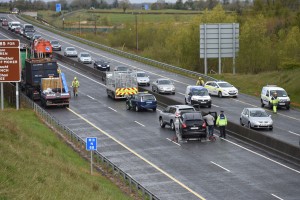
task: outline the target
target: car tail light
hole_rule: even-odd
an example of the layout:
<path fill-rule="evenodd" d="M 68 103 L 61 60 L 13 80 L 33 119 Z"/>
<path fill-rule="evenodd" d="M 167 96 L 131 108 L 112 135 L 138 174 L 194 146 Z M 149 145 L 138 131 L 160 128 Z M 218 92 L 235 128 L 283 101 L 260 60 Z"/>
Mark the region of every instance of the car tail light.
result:
<path fill-rule="evenodd" d="M 175 112 L 175 117 L 180 117 L 180 113 L 179 112 Z"/>
<path fill-rule="evenodd" d="M 204 122 L 203 121 L 202 128 L 206 128 L 206 123 Z"/>
<path fill-rule="evenodd" d="M 182 128 L 186 128 L 187 126 L 184 122 L 182 125 Z"/>

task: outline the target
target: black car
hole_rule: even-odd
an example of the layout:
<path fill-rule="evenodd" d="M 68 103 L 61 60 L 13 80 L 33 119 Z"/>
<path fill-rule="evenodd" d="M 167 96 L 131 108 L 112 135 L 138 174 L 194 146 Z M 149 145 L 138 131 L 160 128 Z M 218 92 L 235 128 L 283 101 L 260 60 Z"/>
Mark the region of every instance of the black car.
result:
<path fill-rule="evenodd" d="M 190 138 L 196 139 L 200 139 L 200 140 L 207 137 L 206 124 L 205 120 L 203 118 L 201 113 L 199 112 L 183 112 L 179 118 L 179 134 L 181 135 L 182 139 L 192 139 Z"/>
<path fill-rule="evenodd" d="M 100 60 L 96 60 L 94 63 L 94 68 L 99 70 L 102 71 L 110 71 L 110 66 L 108 61 Z"/>

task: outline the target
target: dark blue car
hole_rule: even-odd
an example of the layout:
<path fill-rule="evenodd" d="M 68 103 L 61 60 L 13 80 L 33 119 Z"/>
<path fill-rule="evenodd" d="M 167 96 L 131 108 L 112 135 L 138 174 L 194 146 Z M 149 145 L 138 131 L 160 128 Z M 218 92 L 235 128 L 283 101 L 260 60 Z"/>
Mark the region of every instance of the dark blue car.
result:
<path fill-rule="evenodd" d="M 152 109 L 154 111 L 156 111 L 157 103 L 157 101 L 154 95 L 147 93 L 138 93 L 134 95 L 128 97 L 126 101 L 126 109 L 128 110 L 133 109 L 136 111 Z"/>

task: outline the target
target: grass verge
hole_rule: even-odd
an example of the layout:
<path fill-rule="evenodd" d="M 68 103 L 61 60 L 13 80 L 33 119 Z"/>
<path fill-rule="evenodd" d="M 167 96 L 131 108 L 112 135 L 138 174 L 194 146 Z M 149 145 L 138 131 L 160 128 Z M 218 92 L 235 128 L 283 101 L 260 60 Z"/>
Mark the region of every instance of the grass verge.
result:
<path fill-rule="evenodd" d="M 81 157 L 62 141 L 45 125 L 40 121 L 33 111 L 25 109 L 18 110 L 7 108 L 0 113 L 0 153 L 1 157 L 0 162 L 0 199 L 117 199 L 134 199 L 123 192 L 113 183 L 110 180 L 98 173 L 94 172 L 93 176 L 90 175 L 90 165 Z"/>

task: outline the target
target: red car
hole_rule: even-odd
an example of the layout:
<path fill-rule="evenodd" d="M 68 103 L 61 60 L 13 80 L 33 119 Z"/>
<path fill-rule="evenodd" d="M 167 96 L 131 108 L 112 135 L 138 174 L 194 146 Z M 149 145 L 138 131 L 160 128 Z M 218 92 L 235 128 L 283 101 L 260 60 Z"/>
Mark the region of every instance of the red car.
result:
<path fill-rule="evenodd" d="M 21 27 L 17 27 L 14 29 L 15 33 L 20 34 L 21 30 Z"/>
<path fill-rule="evenodd" d="M 7 20 L 3 20 L 2 22 L 2 26 L 8 26 L 8 21 Z"/>

